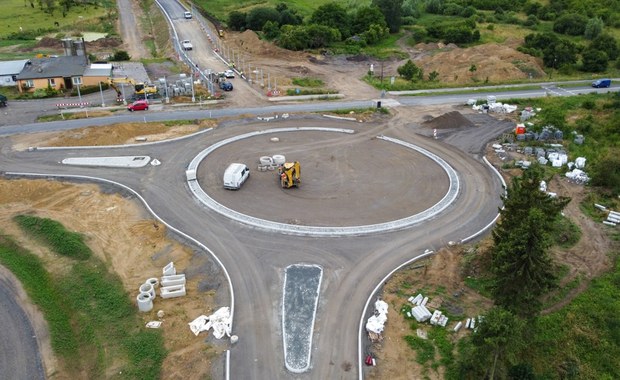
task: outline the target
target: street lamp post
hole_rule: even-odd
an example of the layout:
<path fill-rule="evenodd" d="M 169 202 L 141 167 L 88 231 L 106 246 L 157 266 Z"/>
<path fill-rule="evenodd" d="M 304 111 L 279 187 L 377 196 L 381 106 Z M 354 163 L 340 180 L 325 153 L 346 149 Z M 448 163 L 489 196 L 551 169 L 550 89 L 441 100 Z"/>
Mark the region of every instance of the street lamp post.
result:
<path fill-rule="evenodd" d="M 100 80 L 99 85 L 100 91 L 102 104 L 100 105 L 103 107 L 105 107 L 105 104 L 103 94 L 102 87 L 102 83 Z"/>
<path fill-rule="evenodd" d="M 167 79 L 165 75 L 164 78 L 165 94 L 165 102 L 168 103 L 169 103 L 169 96 L 168 92 Z"/>
<path fill-rule="evenodd" d="M 195 102 L 194 82 L 194 70 L 192 67 L 191 76 L 191 84 L 192 98 L 192 102 Z"/>

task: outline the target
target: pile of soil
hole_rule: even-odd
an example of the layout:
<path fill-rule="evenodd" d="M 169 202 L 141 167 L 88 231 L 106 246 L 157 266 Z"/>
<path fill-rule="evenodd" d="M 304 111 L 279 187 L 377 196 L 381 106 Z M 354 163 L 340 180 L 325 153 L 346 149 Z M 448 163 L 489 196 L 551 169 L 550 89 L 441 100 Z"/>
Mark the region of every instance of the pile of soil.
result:
<path fill-rule="evenodd" d="M 106 38 L 101 38 L 94 41 L 88 42 L 86 43 L 87 47 L 87 48 L 96 49 L 115 48 L 121 45 L 122 45 L 122 40 L 120 38 L 116 37 L 104 37 Z"/>
<path fill-rule="evenodd" d="M 47 37 L 43 37 L 36 45 L 37 48 L 55 48 L 62 49 L 62 44 L 60 40 L 55 38 Z"/>
<path fill-rule="evenodd" d="M 520 52 L 511 47 L 498 44 L 485 44 L 465 49 L 456 47 L 448 49 L 443 49 L 435 54 L 423 55 L 416 62 L 427 74 L 436 70 L 439 74 L 438 81 L 459 84 L 470 83 L 478 81 L 502 82 L 508 80 L 525 79 L 542 77 L 546 75 L 542 68 L 542 63 L 539 59 Z M 473 64 L 476 68 L 475 72 L 469 71 Z"/>
<path fill-rule="evenodd" d="M 260 56 L 284 60 L 288 60 L 289 58 L 302 59 L 301 53 L 290 51 L 279 47 L 272 43 L 261 40 L 255 32 L 251 30 L 247 30 L 241 33 L 228 33 L 226 39 L 226 43 L 232 43 L 244 52 L 254 56 Z"/>
<path fill-rule="evenodd" d="M 475 124 L 462 115 L 459 111 L 452 111 L 439 116 L 434 118 L 430 120 L 424 122 L 421 124 L 425 127 L 436 129 L 449 129 L 464 128 L 475 127 Z"/>

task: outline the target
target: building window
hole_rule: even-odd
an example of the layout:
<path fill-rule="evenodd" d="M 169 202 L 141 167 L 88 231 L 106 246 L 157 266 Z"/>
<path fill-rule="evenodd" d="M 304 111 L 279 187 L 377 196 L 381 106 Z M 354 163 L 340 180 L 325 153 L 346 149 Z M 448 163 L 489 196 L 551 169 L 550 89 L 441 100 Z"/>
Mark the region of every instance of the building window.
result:
<path fill-rule="evenodd" d="M 82 83 L 82 78 L 80 77 L 72 77 L 72 83 L 75 85 L 81 85 Z"/>
<path fill-rule="evenodd" d="M 34 87 L 34 83 L 33 80 L 26 80 L 24 83 L 25 87 L 30 88 Z"/>
<path fill-rule="evenodd" d="M 50 87 L 55 87 L 56 83 L 55 85 L 55 80 L 54 78 L 50 78 L 49 80 L 48 78 L 48 83 Z"/>

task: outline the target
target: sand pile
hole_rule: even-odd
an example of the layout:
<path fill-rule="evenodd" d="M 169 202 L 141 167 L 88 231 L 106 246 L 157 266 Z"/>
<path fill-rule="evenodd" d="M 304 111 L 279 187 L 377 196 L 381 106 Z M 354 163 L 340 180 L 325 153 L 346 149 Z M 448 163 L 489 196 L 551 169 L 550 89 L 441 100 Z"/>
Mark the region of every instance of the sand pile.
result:
<path fill-rule="evenodd" d="M 422 125 L 429 128 L 438 129 L 447 129 L 464 128 L 475 127 L 475 124 L 469 120 L 457 111 L 452 111 L 427 121 L 423 122 Z"/>

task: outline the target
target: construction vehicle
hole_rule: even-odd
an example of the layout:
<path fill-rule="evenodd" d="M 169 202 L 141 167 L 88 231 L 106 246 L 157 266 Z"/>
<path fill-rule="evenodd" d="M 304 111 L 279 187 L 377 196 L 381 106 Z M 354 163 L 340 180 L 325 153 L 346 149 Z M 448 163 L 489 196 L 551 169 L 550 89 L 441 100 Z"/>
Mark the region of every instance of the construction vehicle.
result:
<path fill-rule="evenodd" d="M 136 94 L 154 94 L 158 92 L 157 88 L 155 85 L 151 84 L 142 83 L 138 83 L 134 85 L 134 89 Z"/>
<path fill-rule="evenodd" d="M 297 161 L 282 164 L 278 166 L 278 172 L 280 180 L 281 186 L 283 188 L 299 187 L 301 182 L 300 177 L 300 163 Z"/>
<path fill-rule="evenodd" d="M 153 94 L 157 93 L 157 87 L 151 84 L 139 83 L 131 78 L 125 77 L 118 77 L 114 78 L 108 78 L 108 84 L 116 91 L 117 95 L 117 100 L 122 101 L 123 95 L 123 91 L 116 85 L 120 85 L 122 86 L 126 84 L 133 86 L 135 94 Z"/>

